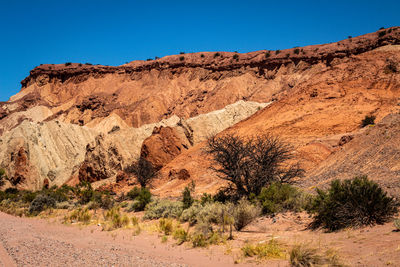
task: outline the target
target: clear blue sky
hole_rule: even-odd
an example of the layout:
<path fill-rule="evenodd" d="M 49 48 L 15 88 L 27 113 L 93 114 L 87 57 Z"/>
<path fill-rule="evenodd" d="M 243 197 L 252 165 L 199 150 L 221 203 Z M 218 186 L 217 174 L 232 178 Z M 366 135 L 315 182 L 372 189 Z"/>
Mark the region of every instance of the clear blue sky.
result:
<path fill-rule="evenodd" d="M 255 1 L 251 0 L 237 1 L 233 0 L 227 1 L 139 1 L 99 0 L 93 1 L 33 0 L 0 0 L 0 101 L 4 101 L 20 90 L 20 81 L 28 75 L 30 70 L 41 63 L 88 62 L 95 64 L 119 65 L 132 60 L 159 57 L 180 52 L 219 51 L 232 51 L 245 52 L 266 49 L 282 49 L 306 45 L 332 42 L 374 31 L 381 27 L 400 26 L 400 1 L 343 0 L 335 1 Z"/>

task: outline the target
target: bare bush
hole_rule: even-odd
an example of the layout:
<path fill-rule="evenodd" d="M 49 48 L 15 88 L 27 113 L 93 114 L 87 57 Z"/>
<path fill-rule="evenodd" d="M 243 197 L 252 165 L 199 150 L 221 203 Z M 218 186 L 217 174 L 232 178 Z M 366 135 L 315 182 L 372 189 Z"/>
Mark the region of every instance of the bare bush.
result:
<path fill-rule="evenodd" d="M 263 187 L 267 186 L 274 182 L 289 183 L 296 177 L 302 176 L 304 172 L 297 163 L 289 165 L 288 160 L 293 159 L 293 147 L 268 134 L 257 136 L 253 138 L 244 139 L 232 134 L 219 137 L 213 137 L 209 138 L 207 147 L 205 151 L 212 156 L 216 166 L 211 167 L 218 175 L 221 178 L 231 182 L 230 189 L 235 193 L 237 197 L 248 196 L 252 193 L 258 195 Z"/>
<path fill-rule="evenodd" d="M 133 174 L 136 176 L 138 181 L 142 188 L 147 187 L 145 186 L 149 185 L 152 180 L 157 174 L 157 172 L 152 163 L 147 160 L 143 157 L 141 155 L 132 165 L 128 166 L 125 170 L 125 172 Z"/>

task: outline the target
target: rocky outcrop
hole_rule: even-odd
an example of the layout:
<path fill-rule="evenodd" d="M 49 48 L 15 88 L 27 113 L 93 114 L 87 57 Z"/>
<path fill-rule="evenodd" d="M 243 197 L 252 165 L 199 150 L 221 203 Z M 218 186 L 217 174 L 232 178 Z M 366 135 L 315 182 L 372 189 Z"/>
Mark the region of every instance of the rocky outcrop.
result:
<path fill-rule="evenodd" d="M 104 135 L 101 134 L 95 138 L 94 142 L 87 145 L 86 147 L 85 160 L 81 165 L 79 169 L 79 181 L 93 182 L 111 177 L 123 169 L 124 163 L 123 159 L 119 151 L 123 149 L 117 146 L 113 143 L 110 142 L 105 139 Z"/>
<path fill-rule="evenodd" d="M 188 149 L 191 144 L 187 141 L 186 136 L 181 136 L 173 127 L 159 127 L 154 129 L 152 135 L 146 139 L 143 143 L 141 150 L 141 155 L 149 161 L 157 170 L 161 169 L 164 165 L 168 163 L 183 151 Z"/>
<path fill-rule="evenodd" d="M 94 139 L 97 134 L 88 128 L 56 121 L 38 123 L 25 120 L 18 126 L 12 130 L 3 134 L 0 139 L 0 166 L 6 169 L 11 183 L 17 187 L 31 189 L 40 189 L 43 185 L 46 178 L 50 186 L 55 185 L 61 185 L 70 179 L 71 176 L 77 171 L 85 156 L 85 146 Z"/>

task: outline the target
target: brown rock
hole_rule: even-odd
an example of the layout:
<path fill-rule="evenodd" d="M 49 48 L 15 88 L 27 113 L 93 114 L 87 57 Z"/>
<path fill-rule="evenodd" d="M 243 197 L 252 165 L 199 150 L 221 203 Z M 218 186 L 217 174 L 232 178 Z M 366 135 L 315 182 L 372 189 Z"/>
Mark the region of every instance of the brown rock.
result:
<path fill-rule="evenodd" d="M 178 155 L 184 150 L 187 150 L 190 145 L 185 137 L 184 140 L 181 135 L 173 128 L 160 126 L 161 127 L 155 127 L 151 136 L 144 140 L 141 150 L 141 155 L 146 159 L 153 164 L 153 165 L 157 170 L 161 168 L 168 163 Z"/>

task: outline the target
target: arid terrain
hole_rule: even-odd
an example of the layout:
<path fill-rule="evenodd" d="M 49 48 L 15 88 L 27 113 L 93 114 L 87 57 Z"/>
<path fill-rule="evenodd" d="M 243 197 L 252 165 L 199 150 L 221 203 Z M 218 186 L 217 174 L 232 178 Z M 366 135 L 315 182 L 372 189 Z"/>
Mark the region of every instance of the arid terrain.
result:
<path fill-rule="evenodd" d="M 295 212 L 265 213 L 242 229 L 234 230 L 234 240 L 226 239 L 225 216 L 216 241 L 199 245 L 188 237 L 200 223 L 182 219 L 185 208 L 168 201 L 171 214 L 180 209 L 180 213 L 171 217 L 176 225 L 168 234 L 159 221 L 168 215 L 145 219 L 149 206 L 138 208 L 136 196 L 129 198 L 129 192 L 139 185 L 136 174 L 126 171 L 139 156 L 149 161 L 158 173 L 150 188 L 153 203 L 180 199 L 185 189 L 193 186 L 191 193 L 199 206 L 207 207 L 207 198 L 228 184 L 210 168 L 215 166 L 210 154 L 205 153 L 209 137 L 233 135 L 249 141 L 261 134 L 275 135 L 294 148 L 294 159 L 304 170 L 304 175 L 295 178 L 295 186 L 305 194 L 315 195 L 315 188 L 327 188 L 333 179 L 343 180 L 365 175 L 383 188 L 394 201 L 400 198 L 400 27 L 393 27 L 332 43 L 272 51 L 265 50 L 246 53 L 219 52 L 183 53 L 145 61 L 134 61 L 118 66 L 105 66 L 86 63 L 43 64 L 33 69 L 21 83 L 21 91 L 0 105 L 0 169 L 4 170 L 4 184 L 0 183 L 1 191 L 8 190 L 1 205 L 1 211 L 20 216 L 16 217 L 0 212 L 0 262 L 5 266 L 221 266 L 244 265 L 289 266 L 290 251 L 297 244 L 305 244 L 319 250 L 331 260 L 328 266 L 400 266 L 400 235 L 391 219 L 378 226 L 359 228 L 346 227 L 338 232 L 310 229 L 312 216 L 303 212 L 305 204 Z M 31 210 L 35 191 L 62 195 L 62 199 L 35 214 Z M 245 250 L 253 244 L 268 244 L 267 249 L 275 250 L 260 258 Z M 120 220 L 125 215 L 128 222 L 108 230 L 101 226 L 113 222 L 113 215 Z M 67 192 L 49 192 L 44 190 L 64 186 Z M 175 232 L 185 235 L 181 245 L 176 242 Z M 110 194 L 118 205 L 118 209 L 106 202 Z M 142 225 L 142 234 L 134 234 L 134 225 Z M 130 222 L 132 210 L 141 222 Z M 92 194 L 88 201 L 83 201 L 86 190 Z M 94 189 L 108 194 L 95 197 Z M 295 196 L 305 203 L 307 198 L 300 194 Z M 373 122 L 361 125 L 366 118 L 372 118 Z M 107 210 L 113 210 L 116 214 L 106 215 Z M 213 227 L 220 227 L 214 218 Z M 334 265 L 337 256 L 341 264 Z M 73 212 L 84 212 L 78 216 Z"/>

